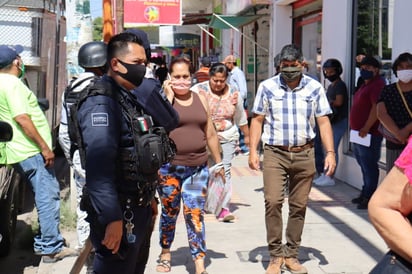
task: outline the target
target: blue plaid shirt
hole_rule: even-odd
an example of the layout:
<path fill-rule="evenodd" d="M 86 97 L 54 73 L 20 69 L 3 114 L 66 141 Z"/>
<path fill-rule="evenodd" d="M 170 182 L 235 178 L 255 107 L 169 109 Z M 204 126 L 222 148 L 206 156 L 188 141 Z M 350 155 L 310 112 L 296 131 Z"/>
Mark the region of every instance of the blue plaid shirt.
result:
<path fill-rule="evenodd" d="M 255 99 L 252 112 L 256 114 L 265 116 L 262 138 L 262 142 L 266 144 L 280 146 L 300 146 L 305 144 L 315 138 L 315 117 L 323 116 L 332 113 L 325 91 L 321 84 L 309 76 L 303 75 L 299 84 L 295 89 L 291 90 L 280 76 L 279 74 L 260 83 Z"/>

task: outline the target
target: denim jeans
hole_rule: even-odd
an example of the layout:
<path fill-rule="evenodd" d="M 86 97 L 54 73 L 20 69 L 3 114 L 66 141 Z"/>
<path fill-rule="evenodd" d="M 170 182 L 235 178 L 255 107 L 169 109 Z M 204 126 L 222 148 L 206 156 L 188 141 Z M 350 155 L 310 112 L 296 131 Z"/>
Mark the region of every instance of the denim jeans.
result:
<path fill-rule="evenodd" d="M 63 246 L 63 238 L 59 231 L 60 215 L 60 204 L 59 185 L 55 176 L 54 169 L 45 167 L 43 156 L 39 153 L 19 163 L 14 164 L 13 167 L 21 174 L 25 176 L 34 193 L 35 204 L 37 210 L 40 229 L 39 234 L 34 237 L 34 249 L 36 253 L 43 254 L 51 254 L 59 252 Z"/>
<path fill-rule="evenodd" d="M 361 192 L 361 196 L 365 198 L 370 199 L 372 195 L 376 189 L 378 184 L 379 174 L 379 170 L 378 163 L 381 154 L 381 150 L 382 136 L 377 136 L 371 135 L 371 145 L 368 147 L 359 144 L 353 143 L 352 144 L 353 151 L 356 159 L 361 169 L 363 180 L 363 184 Z"/>
<path fill-rule="evenodd" d="M 245 143 L 244 139 L 244 135 L 243 133 L 240 129 L 239 127 L 238 131 L 239 133 L 239 147 L 242 153 L 246 153 L 249 152 L 249 148 L 248 147 Z"/>
<path fill-rule="evenodd" d="M 339 156 L 338 150 L 340 142 L 343 136 L 347 130 L 348 120 L 347 118 L 344 119 L 336 123 L 331 125 L 332 126 L 334 146 L 334 150 L 336 153 L 336 165 L 338 165 L 338 159 L 339 161 L 338 154 Z M 315 139 L 315 156 L 316 170 L 319 174 L 323 172 L 324 170 L 324 157 L 325 157 L 320 135 L 318 127 L 317 126 L 316 133 L 317 133 Z"/>

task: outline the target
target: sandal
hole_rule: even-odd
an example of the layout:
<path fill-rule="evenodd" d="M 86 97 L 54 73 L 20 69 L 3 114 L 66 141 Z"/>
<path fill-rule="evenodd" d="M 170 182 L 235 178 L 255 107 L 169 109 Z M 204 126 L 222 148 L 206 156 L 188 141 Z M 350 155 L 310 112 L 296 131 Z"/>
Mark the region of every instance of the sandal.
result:
<path fill-rule="evenodd" d="M 165 273 L 166 272 L 170 272 L 171 270 L 171 263 L 170 259 L 162 259 L 162 255 L 168 254 L 166 253 L 164 254 L 160 254 L 159 257 L 158 263 L 156 267 L 156 271 L 159 272 Z"/>

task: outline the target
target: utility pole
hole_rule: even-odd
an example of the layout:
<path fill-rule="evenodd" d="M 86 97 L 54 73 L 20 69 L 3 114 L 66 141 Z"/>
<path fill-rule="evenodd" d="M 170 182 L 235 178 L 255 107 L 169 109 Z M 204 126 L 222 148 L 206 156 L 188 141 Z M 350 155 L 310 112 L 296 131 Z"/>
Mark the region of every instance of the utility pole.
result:
<path fill-rule="evenodd" d="M 103 0 L 103 41 L 107 43 L 113 35 L 119 33 L 123 32 L 123 18 L 124 7 L 123 0 Z M 113 12 L 114 9 L 114 14 Z"/>
<path fill-rule="evenodd" d="M 116 2 L 115 17 L 116 15 L 115 22 L 115 33 L 119 33 L 123 32 L 124 28 L 123 29 L 124 17 L 124 1 L 122 0 L 112 0 Z"/>
<path fill-rule="evenodd" d="M 114 34 L 112 12 L 112 5 L 111 0 L 103 0 L 103 40 L 106 44 L 108 42 L 113 35 Z"/>

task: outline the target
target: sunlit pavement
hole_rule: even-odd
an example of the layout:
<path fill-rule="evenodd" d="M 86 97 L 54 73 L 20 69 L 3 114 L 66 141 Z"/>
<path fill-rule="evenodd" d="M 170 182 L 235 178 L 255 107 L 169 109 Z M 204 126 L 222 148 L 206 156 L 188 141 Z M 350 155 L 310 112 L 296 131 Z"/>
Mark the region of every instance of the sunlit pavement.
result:
<path fill-rule="evenodd" d="M 386 250 L 386 246 L 369 222 L 366 210 L 358 210 L 355 205 L 351 204 L 350 200 L 359 195 L 359 191 L 344 183 L 337 181 L 336 185 L 331 187 L 313 187 L 309 199 L 299 258 L 310 274 L 330 273 L 365 274 L 369 272 Z M 235 223 L 219 223 L 214 216 L 209 214 L 205 216 L 206 234 L 206 239 L 208 250 L 205 264 L 209 274 L 246 274 L 264 273 L 269 261 L 269 256 L 266 245 L 266 232 L 264 218 L 264 207 L 261 172 L 250 170 L 247 166 L 247 156 L 238 155 L 233 162 L 232 178 L 234 187 L 231 208 L 236 218 Z M 175 240 L 172 247 L 172 266 L 171 273 L 182 274 L 186 273 L 195 274 L 194 264 L 191 258 L 188 246 L 185 225 L 181 214 L 178 220 Z M 75 259 L 67 258 L 62 261 L 46 266 L 40 265 L 38 273 L 46 274 L 53 273 L 68 273 Z M 150 274 L 156 273 L 157 258 L 161 250 L 158 241 L 158 230 L 157 225 L 152 237 L 152 244 L 149 261 L 145 273 Z M 75 232 L 71 232 L 65 237 L 75 245 Z M 286 221 L 287 211 L 287 206 L 285 202 L 284 211 L 284 226 Z"/>

